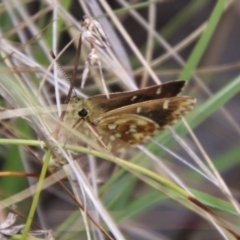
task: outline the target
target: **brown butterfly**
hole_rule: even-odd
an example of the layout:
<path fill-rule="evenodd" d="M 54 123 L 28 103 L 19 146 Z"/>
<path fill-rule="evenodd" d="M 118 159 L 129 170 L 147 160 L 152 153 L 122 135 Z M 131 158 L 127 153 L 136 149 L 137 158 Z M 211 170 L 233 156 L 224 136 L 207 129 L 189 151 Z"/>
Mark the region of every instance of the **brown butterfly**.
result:
<path fill-rule="evenodd" d="M 196 100 L 188 96 L 177 96 L 185 85 L 185 81 L 173 81 L 161 85 L 157 85 L 139 90 L 126 92 L 113 93 L 109 95 L 109 99 L 104 95 L 98 95 L 87 99 L 76 97 L 72 97 L 69 102 L 64 116 L 63 123 L 78 132 L 83 134 L 88 138 L 97 142 L 105 147 L 110 151 L 114 152 L 127 147 L 143 143 L 149 138 L 167 126 L 172 125 L 174 121 L 179 119 L 190 111 L 195 104 Z M 70 144 L 84 144 L 80 140 L 63 130 L 60 132 L 61 140 Z M 58 166 L 63 163 L 55 162 L 54 165 Z M 97 139 L 96 135 L 100 136 Z"/>

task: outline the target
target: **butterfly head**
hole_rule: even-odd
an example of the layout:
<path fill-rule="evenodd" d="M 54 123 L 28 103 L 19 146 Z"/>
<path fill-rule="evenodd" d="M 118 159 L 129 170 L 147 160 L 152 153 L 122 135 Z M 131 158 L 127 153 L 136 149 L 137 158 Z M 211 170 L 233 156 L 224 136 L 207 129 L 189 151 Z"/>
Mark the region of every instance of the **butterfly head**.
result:
<path fill-rule="evenodd" d="M 65 121 L 71 118 L 77 119 L 81 118 L 82 119 L 86 119 L 89 115 L 89 110 L 87 105 L 85 99 L 78 97 L 75 96 L 70 99 L 68 106 L 66 110 L 65 117 Z"/>
<path fill-rule="evenodd" d="M 79 119 L 85 120 L 93 124 L 98 117 L 102 112 L 102 108 L 97 106 L 96 102 L 92 101 L 91 101 L 88 99 L 81 98 L 79 97 L 75 96 L 71 98 L 68 104 L 65 115 L 66 115 L 65 121 L 71 121 L 70 117 L 71 118 L 80 120 Z"/>

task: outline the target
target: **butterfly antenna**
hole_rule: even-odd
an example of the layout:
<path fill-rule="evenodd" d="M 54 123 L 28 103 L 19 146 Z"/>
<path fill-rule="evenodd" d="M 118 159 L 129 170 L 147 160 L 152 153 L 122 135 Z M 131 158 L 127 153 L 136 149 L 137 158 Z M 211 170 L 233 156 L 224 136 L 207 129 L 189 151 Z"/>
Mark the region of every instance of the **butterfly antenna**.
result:
<path fill-rule="evenodd" d="M 72 82 L 58 61 L 57 59 L 56 61 L 56 55 L 52 52 L 54 51 L 50 51 L 50 54 L 51 56 L 56 62 L 62 71 L 64 76 L 68 81 L 70 83 L 70 87 L 66 98 L 64 103 L 67 104 L 69 101 L 70 100 L 74 85 L 74 81 L 72 79 Z M 58 124 L 53 134 L 54 137 L 57 137 L 60 130 L 61 125 L 59 124 Z M 59 117 L 60 122 L 62 122 L 65 114 L 65 110 L 64 109 L 61 113 L 60 118 Z M 78 71 L 74 70 L 73 78 L 74 76 L 76 79 L 76 72 Z M 76 61 L 75 64 L 74 66 L 76 66 Z"/>
<path fill-rule="evenodd" d="M 67 104 L 70 99 L 72 90 L 73 90 L 75 84 L 77 73 L 79 62 L 81 54 L 82 38 L 80 33 L 79 41 L 78 42 L 77 55 L 75 59 L 74 66 L 74 68 L 71 82 L 69 91 L 66 99 L 66 102 Z"/>
<path fill-rule="evenodd" d="M 51 57 L 55 60 L 61 70 L 63 74 L 65 79 L 69 82 L 70 86 L 67 96 L 67 98 L 66 98 L 64 103 L 66 103 L 66 105 L 69 101 L 71 96 L 71 94 L 74 89 L 73 90 L 74 85 L 73 83 L 63 68 L 56 58 L 55 53 L 54 55 L 53 51 L 50 51 L 50 53 Z"/>

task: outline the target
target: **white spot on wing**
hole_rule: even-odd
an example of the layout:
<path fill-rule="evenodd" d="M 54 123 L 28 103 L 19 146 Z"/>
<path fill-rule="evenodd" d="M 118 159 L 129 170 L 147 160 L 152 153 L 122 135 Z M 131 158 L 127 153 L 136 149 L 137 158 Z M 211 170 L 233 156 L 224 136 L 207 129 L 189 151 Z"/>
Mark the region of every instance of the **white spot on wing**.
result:
<path fill-rule="evenodd" d="M 109 139 L 112 141 L 114 141 L 116 139 L 114 135 L 111 135 Z"/>
<path fill-rule="evenodd" d="M 163 104 L 163 109 L 168 109 L 169 105 L 169 100 L 166 100 Z"/>
<path fill-rule="evenodd" d="M 158 95 L 161 94 L 161 87 L 159 87 L 156 91 L 157 96 Z"/>
<path fill-rule="evenodd" d="M 133 96 L 131 99 L 131 101 L 132 101 L 136 100 L 137 96 Z"/>
<path fill-rule="evenodd" d="M 131 129 L 130 127 L 129 132 L 137 132 L 136 129 L 132 128 Z"/>
<path fill-rule="evenodd" d="M 137 126 L 133 124 L 132 123 L 129 127 L 129 132 L 138 132 L 136 130 Z"/>
<path fill-rule="evenodd" d="M 140 107 L 138 107 L 136 111 L 138 113 L 140 113 L 142 108 Z"/>
<path fill-rule="evenodd" d="M 115 137 L 120 138 L 121 136 L 121 134 L 120 133 L 116 133 L 115 136 Z"/>
<path fill-rule="evenodd" d="M 108 126 L 109 130 L 113 130 L 116 129 L 116 125 L 112 124 L 109 124 Z"/>

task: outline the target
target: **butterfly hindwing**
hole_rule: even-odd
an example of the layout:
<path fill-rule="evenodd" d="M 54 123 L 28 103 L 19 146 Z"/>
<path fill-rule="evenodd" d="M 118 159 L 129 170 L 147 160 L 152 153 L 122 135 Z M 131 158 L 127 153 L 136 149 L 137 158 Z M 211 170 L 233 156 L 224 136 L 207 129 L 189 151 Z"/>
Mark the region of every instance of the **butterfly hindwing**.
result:
<path fill-rule="evenodd" d="M 133 145 L 140 144 L 144 142 L 159 131 L 159 125 L 150 119 L 136 115 L 132 114 L 123 114 L 120 118 L 116 118 L 115 116 L 103 118 L 99 123 L 98 128 L 99 135 L 102 136 L 103 141 L 110 151 L 111 150 L 117 151 L 125 147 L 128 145 Z"/>
<path fill-rule="evenodd" d="M 158 100 L 154 100 L 146 102 L 135 104 L 128 106 L 116 109 L 103 114 L 99 117 L 96 124 L 98 127 L 99 135 L 103 136 L 103 139 L 106 145 L 110 145 L 119 148 L 125 144 L 133 145 L 140 144 L 144 142 L 150 137 L 154 135 L 159 131 L 165 127 L 173 124 L 175 120 L 179 119 L 192 109 L 195 103 L 195 99 L 188 97 L 175 97 L 173 98 L 169 98 Z"/>

